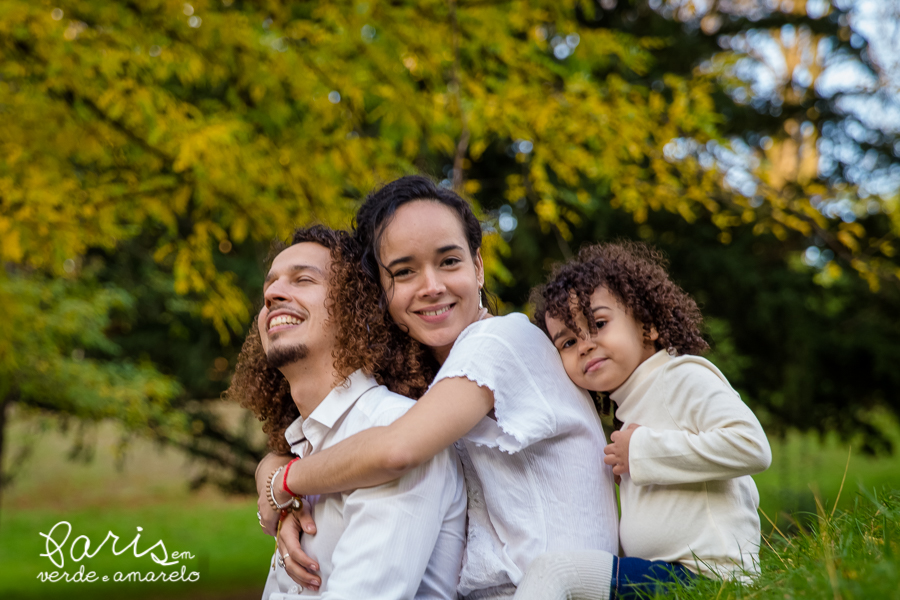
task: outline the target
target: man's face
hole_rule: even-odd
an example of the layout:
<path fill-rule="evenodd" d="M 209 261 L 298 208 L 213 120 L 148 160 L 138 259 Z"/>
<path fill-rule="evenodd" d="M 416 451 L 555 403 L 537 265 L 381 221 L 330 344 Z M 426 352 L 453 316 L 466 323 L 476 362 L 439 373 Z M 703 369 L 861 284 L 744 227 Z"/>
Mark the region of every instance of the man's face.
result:
<path fill-rule="evenodd" d="M 265 305 L 257 317 L 261 341 L 271 367 L 280 368 L 311 356 L 320 356 L 323 351 L 330 357 L 335 344 L 335 334 L 326 305 L 331 258 L 327 248 L 312 242 L 305 242 L 289 246 L 275 258 L 264 284 Z"/>

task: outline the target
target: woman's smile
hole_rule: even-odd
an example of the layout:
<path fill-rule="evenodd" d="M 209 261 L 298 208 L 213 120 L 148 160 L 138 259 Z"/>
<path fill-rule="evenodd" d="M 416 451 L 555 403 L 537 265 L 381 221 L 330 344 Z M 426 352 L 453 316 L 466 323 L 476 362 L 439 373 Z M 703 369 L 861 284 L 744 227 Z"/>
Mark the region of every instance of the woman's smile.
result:
<path fill-rule="evenodd" d="M 429 323 L 438 323 L 450 317 L 450 311 L 455 307 L 455 303 L 451 303 L 417 310 L 413 311 Z"/>

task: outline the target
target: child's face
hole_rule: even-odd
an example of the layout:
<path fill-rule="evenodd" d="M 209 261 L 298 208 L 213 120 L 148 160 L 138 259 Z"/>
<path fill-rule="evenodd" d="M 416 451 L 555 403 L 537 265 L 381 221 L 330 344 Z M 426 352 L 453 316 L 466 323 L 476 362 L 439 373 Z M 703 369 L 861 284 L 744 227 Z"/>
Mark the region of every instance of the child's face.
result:
<path fill-rule="evenodd" d="M 590 305 L 598 331 L 590 336 L 587 322 L 583 314 L 577 309 L 576 325 L 587 335 L 586 339 L 581 338 L 561 321 L 548 315 L 546 323 L 551 339 L 561 356 L 566 372 L 573 382 L 586 389 L 594 391 L 612 392 L 622 385 L 639 365 L 657 351 L 653 343 L 659 336 L 654 327 L 647 338 L 641 323 L 634 319 L 605 287 L 599 286 L 590 297 Z"/>

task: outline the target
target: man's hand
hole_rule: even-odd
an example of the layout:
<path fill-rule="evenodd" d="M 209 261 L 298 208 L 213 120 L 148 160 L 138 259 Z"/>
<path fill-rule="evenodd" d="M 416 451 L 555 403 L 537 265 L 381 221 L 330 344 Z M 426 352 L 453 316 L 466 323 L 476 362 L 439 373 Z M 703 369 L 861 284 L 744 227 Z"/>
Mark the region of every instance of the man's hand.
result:
<path fill-rule="evenodd" d="M 318 591 L 321 584 L 321 579 L 316 573 L 319 569 L 319 565 L 302 550 L 300 543 L 301 533 L 314 534 L 316 529 L 308 510 L 308 505 L 305 501 L 301 510 L 289 512 L 284 519 L 277 541 L 278 550 L 284 560 L 286 573 L 295 581 L 313 591 Z"/>
<path fill-rule="evenodd" d="M 273 537 L 276 535 L 277 525 L 280 515 L 280 511 L 274 511 L 269 504 L 265 497 L 265 492 L 258 499 L 258 512 L 260 516 L 260 524 L 264 533 Z"/>
<path fill-rule="evenodd" d="M 278 521 L 281 513 L 271 507 L 266 489 L 266 485 L 269 475 L 280 466 L 285 465 L 292 457 L 289 455 L 282 455 L 271 453 L 265 456 L 260 462 L 256 471 L 256 482 L 258 494 L 258 499 L 257 504 L 260 517 L 260 523 L 264 532 L 268 535 L 275 537 L 276 533 Z"/>
<path fill-rule="evenodd" d="M 626 429 L 613 432 L 610 437 L 611 443 L 604 448 L 605 455 L 604 460 L 605 464 L 612 466 L 614 475 L 619 476 L 629 472 L 629 446 L 631 437 L 633 433 L 640 425 L 632 423 Z"/>

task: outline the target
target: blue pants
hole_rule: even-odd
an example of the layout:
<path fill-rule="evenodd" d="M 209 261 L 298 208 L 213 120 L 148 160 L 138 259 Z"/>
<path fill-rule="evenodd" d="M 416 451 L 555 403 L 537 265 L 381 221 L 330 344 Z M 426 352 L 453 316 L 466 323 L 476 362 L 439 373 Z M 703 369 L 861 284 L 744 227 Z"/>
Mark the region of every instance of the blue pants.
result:
<path fill-rule="evenodd" d="M 664 584 L 673 583 L 677 581 L 687 584 L 698 576 L 678 563 L 669 563 L 661 561 L 651 561 L 634 557 L 617 557 L 613 556 L 613 574 L 610 597 L 611 600 L 637 600 L 653 596 L 660 583 Z"/>

